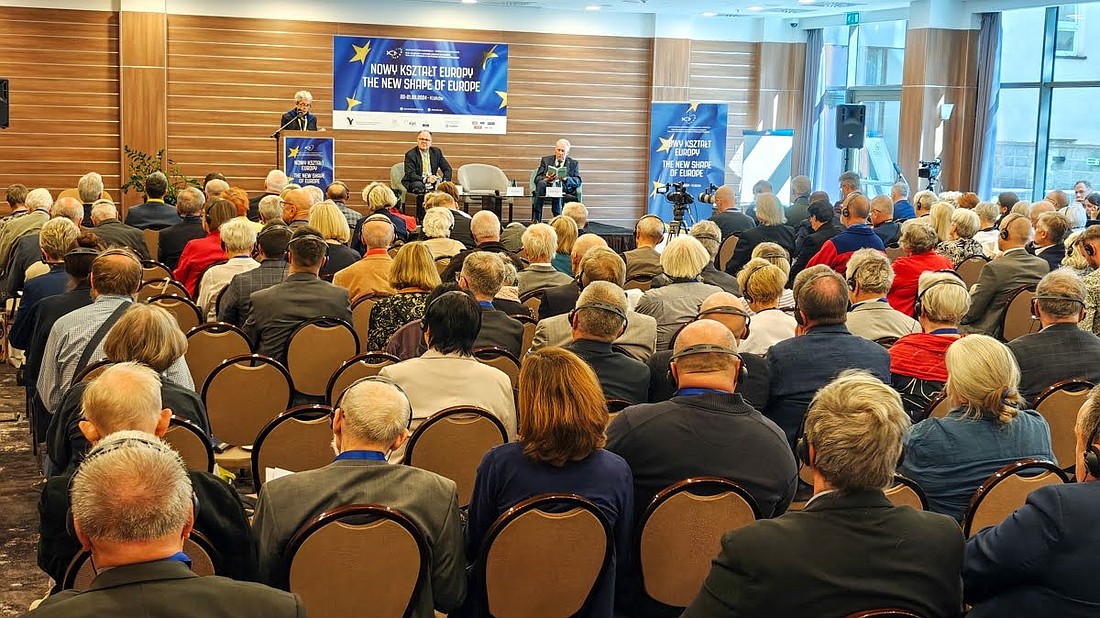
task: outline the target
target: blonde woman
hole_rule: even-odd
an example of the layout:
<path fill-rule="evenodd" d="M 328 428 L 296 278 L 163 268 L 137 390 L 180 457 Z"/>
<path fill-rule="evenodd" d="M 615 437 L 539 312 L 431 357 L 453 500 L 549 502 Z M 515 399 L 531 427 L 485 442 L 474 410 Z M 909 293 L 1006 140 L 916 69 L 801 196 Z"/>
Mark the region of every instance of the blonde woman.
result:
<path fill-rule="evenodd" d="M 1020 372 L 1014 356 L 1004 344 L 988 336 L 975 334 L 958 339 L 948 348 L 945 359 L 947 371 L 946 394 L 955 408 L 945 418 L 930 418 L 912 426 L 905 439 L 905 454 L 900 473 L 915 481 L 927 494 L 930 510 L 962 520 L 970 498 L 981 483 L 1002 467 L 1024 458 L 1037 458 L 1055 462 L 1048 423 L 1037 412 L 1024 408 L 1024 400 L 1018 390 Z"/>
<path fill-rule="evenodd" d="M 789 285 L 792 281 L 790 256 L 786 250 L 778 244 L 770 242 L 763 242 L 753 249 L 752 258 L 761 258 L 780 268 L 788 277 L 788 285 L 783 290 L 778 303 L 779 308 L 786 311 L 793 310 L 795 306 L 794 295 Z"/>
<path fill-rule="evenodd" d="M 766 353 L 773 344 L 795 336 L 797 323 L 794 317 L 779 309 L 779 300 L 789 275 L 779 267 L 763 258 L 752 258 L 736 276 L 745 299 L 753 313 L 748 335 L 739 345 L 739 351 L 762 355 Z"/>
<path fill-rule="evenodd" d="M 971 257 L 984 255 L 983 245 L 973 237 L 978 231 L 981 217 L 972 210 L 957 208 L 951 212 L 949 232 L 949 240 L 940 242 L 937 246 L 936 252 L 950 260 L 956 267 L 962 262 Z"/>
<path fill-rule="evenodd" d="M 780 245 L 789 256 L 794 250 L 795 242 L 794 230 L 785 224 L 786 220 L 782 206 L 773 193 L 762 193 L 756 196 L 755 214 L 758 225 L 741 233 L 733 255 L 726 266 L 726 273 L 735 274 L 751 259 L 751 255 L 756 246 L 764 242 L 770 242 Z"/>
<path fill-rule="evenodd" d="M 935 230 L 939 242 L 946 242 L 951 240 L 950 235 L 952 220 L 952 214 L 955 208 L 950 203 L 941 201 L 933 204 L 930 211 L 930 222 Z"/>
<path fill-rule="evenodd" d="M 571 217 L 556 216 L 549 223 L 557 235 L 557 248 L 551 262 L 555 269 L 570 276 L 575 276 L 572 271 L 571 252 L 578 237 L 579 229 L 576 223 Z"/>
<path fill-rule="evenodd" d="M 383 349 L 390 336 L 406 323 L 420 319 L 423 315 L 428 295 L 441 281 L 431 253 L 423 243 L 413 242 L 402 246 L 394 258 L 389 271 L 389 284 L 395 290 L 395 294 L 379 299 L 373 306 L 370 313 L 367 341 L 367 349 L 374 351 Z"/>
<path fill-rule="evenodd" d="M 365 187 L 362 192 L 362 198 L 368 210 L 367 215 L 361 218 L 356 227 L 356 231 L 352 238 L 351 247 L 360 252 L 365 252 L 365 248 L 358 237 L 359 231 L 367 218 L 372 214 L 379 213 L 390 219 L 394 226 L 394 235 L 397 240 L 403 242 L 408 241 L 409 231 L 415 227 L 415 219 L 402 214 L 397 208 L 397 198 L 391 187 L 379 182 L 372 182 Z"/>
<path fill-rule="evenodd" d="M 351 233 L 346 218 L 334 203 L 327 201 L 314 205 L 310 212 L 309 225 L 319 231 L 326 243 L 327 253 L 327 258 L 320 271 L 319 276 L 329 282 L 337 272 L 354 264 L 361 259 L 362 255 L 357 251 L 347 246 Z"/>

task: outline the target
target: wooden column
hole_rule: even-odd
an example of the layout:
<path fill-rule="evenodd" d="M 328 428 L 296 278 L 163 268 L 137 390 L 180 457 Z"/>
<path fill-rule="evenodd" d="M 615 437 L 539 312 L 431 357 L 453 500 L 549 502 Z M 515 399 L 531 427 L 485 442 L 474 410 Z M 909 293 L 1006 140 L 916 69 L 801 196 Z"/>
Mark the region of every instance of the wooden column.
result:
<path fill-rule="evenodd" d="M 163 13 L 121 11 L 119 15 L 119 76 L 120 98 L 120 148 L 122 183 L 128 181 L 129 171 L 124 146 L 154 155 L 157 150 L 167 147 L 167 16 Z M 123 213 L 128 206 L 141 203 L 141 195 L 129 190 L 123 197 L 121 206 Z"/>
<path fill-rule="evenodd" d="M 970 165 L 973 154 L 974 124 L 976 111 L 977 69 L 976 65 L 978 30 L 925 29 L 910 29 L 907 33 L 902 93 L 899 150 L 899 163 L 914 193 L 918 189 L 917 174 L 919 159 L 930 160 L 938 156 L 943 159 L 940 181 L 944 190 L 971 191 Z M 942 121 L 940 111 L 943 104 L 954 104 L 950 120 Z"/>
<path fill-rule="evenodd" d="M 804 84 L 806 43 L 773 43 L 763 42 L 758 44 L 757 55 L 759 65 L 757 91 L 756 117 L 752 123 L 756 130 L 795 129 L 795 144 L 792 154 L 792 175 L 803 173 L 800 166 L 800 142 L 803 138 L 802 117 L 804 105 L 803 88 Z"/>
<path fill-rule="evenodd" d="M 652 80 L 652 101 L 689 101 L 689 83 L 691 75 L 691 59 L 692 43 L 691 39 L 655 38 L 653 46 Z"/>

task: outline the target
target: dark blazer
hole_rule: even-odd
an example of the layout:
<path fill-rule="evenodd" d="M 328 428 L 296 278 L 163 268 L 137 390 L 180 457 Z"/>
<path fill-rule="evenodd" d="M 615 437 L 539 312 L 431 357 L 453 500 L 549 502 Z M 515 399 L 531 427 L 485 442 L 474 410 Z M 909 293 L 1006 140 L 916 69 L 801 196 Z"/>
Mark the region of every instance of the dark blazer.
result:
<path fill-rule="evenodd" d="M 1050 270 L 1049 265 L 1045 260 L 1029 254 L 1024 250 L 1019 249 L 1006 252 L 983 267 L 979 279 L 971 288 L 971 308 L 960 321 L 967 333 L 981 333 L 996 337 L 1001 336 L 1001 319 L 1012 294 L 1020 287 L 1036 285 Z"/>
<path fill-rule="evenodd" d="M 877 225 L 872 228 L 875 234 L 879 236 L 885 246 L 897 243 L 900 237 L 900 226 L 896 221 L 886 221 Z"/>
<path fill-rule="evenodd" d="M 292 109 L 282 115 L 280 121 L 280 127 L 285 127 L 280 130 L 300 130 L 317 131 L 317 117 L 311 113 L 306 113 L 304 121 L 298 121 L 291 123 L 297 114 L 297 109 Z"/>
<path fill-rule="evenodd" d="M 567 313 L 574 308 L 580 293 L 580 287 L 576 280 L 572 282 L 544 290 L 542 302 L 539 307 L 539 320 Z"/>
<path fill-rule="evenodd" d="M 880 491 L 845 493 L 834 492 L 817 496 L 802 511 L 789 513 L 774 519 L 762 520 L 724 534 L 721 549 L 697 597 L 683 614 L 683 618 L 742 617 L 816 618 L 825 616 L 838 617 L 873 608 L 904 608 L 927 618 L 954 617 L 961 614 L 963 538 L 956 522 L 945 516 L 892 505 Z"/>
<path fill-rule="evenodd" d="M 1100 383 L 1100 338 L 1090 332 L 1082 330 L 1075 324 L 1051 324 L 1037 333 L 1022 336 L 1006 344 L 1015 356 L 1021 371 L 1020 392 L 1030 403 L 1044 390 L 1058 381 L 1073 378 L 1083 379 L 1096 384 Z"/>
<path fill-rule="evenodd" d="M 740 353 L 748 377 L 743 381 L 739 381 L 735 390 L 752 407 L 757 410 L 763 410 L 768 401 L 769 383 L 769 368 L 764 356 L 748 353 Z M 652 354 L 646 361 L 650 369 L 649 402 L 653 403 L 670 400 L 675 394 L 676 390 L 669 372 L 669 363 L 673 350 L 662 350 Z"/>
<path fill-rule="evenodd" d="M 92 231 L 99 237 L 103 244 L 109 248 L 113 246 L 130 247 L 142 259 L 149 259 L 148 251 L 142 231 L 134 227 L 127 225 L 116 219 L 109 219 L 100 222 Z"/>
<path fill-rule="evenodd" d="M 265 197 L 273 195 L 277 196 L 280 194 L 276 193 L 265 192 L 262 194 L 249 199 L 249 208 L 247 218 L 252 221 L 257 222 L 261 221 L 258 209 L 260 201 L 262 201 Z"/>
<path fill-rule="evenodd" d="M 563 192 L 575 195 L 578 187 L 582 184 L 582 180 L 579 170 L 579 164 L 577 160 L 567 156 L 563 162 L 567 172 L 565 178 L 559 178 L 562 182 Z M 544 179 L 548 169 L 552 167 L 556 161 L 556 155 L 549 155 L 541 158 L 535 175 L 536 183 Z"/>
<path fill-rule="evenodd" d="M 1009 616 L 1046 616 L 1064 618 L 1091 617 L 1100 612 L 1100 591 L 1095 580 L 1096 547 L 1100 544 L 1100 527 L 1096 527 L 1096 513 L 1100 511 L 1100 482 L 1084 482 L 1044 486 L 1028 494 L 1025 504 L 1001 524 L 982 530 L 967 541 L 963 578 L 966 602 L 975 606 L 966 616 L 977 618 Z"/>
<path fill-rule="evenodd" d="M 206 237 L 206 232 L 202 226 L 202 216 L 190 216 L 182 218 L 182 222 L 161 230 L 158 239 L 158 261 L 166 265 L 171 272 L 175 270 L 185 245 L 191 240 Z"/>
<path fill-rule="evenodd" d="M 503 298 L 494 298 L 492 306 L 510 316 L 519 315 L 534 317 L 528 307 L 519 302 Z"/>
<path fill-rule="evenodd" d="M 327 243 L 327 259 L 325 263 L 322 267 L 319 274 L 323 279 L 330 280 L 339 271 L 359 261 L 363 257 L 359 252 L 345 245 L 339 244 Z"/>
<path fill-rule="evenodd" d="M 789 255 L 793 255 L 795 240 L 794 230 L 786 225 L 762 225 L 745 231 L 741 233 L 733 255 L 726 266 L 725 271 L 730 274 L 735 275 L 749 261 L 753 249 L 762 242 L 771 242 L 776 243 L 785 249 Z"/>
<path fill-rule="evenodd" d="M 730 236 L 737 235 L 756 226 L 756 222 L 750 217 L 736 209 L 732 208 L 725 211 L 712 213 L 710 220 L 717 224 L 721 230 L 723 241 Z"/>
<path fill-rule="evenodd" d="M 817 253 L 825 242 L 842 232 L 845 228 L 837 222 L 835 218 L 824 224 L 817 230 L 807 235 L 791 266 L 789 284 L 793 284 L 793 280 L 798 273 L 805 269 L 808 263 Z"/>
<path fill-rule="evenodd" d="M 663 271 L 660 261 L 660 254 L 652 247 L 640 247 L 622 253 L 622 257 L 626 265 L 626 279 L 628 280 L 637 276 L 645 276 L 654 277 L 662 273 Z"/>
<path fill-rule="evenodd" d="M 8 298 L 14 297 L 17 292 L 24 289 L 26 282 L 26 269 L 32 265 L 43 260 L 40 244 L 40 232 L 36 231 L 27 234 L 17 239 L 9 253 L 9 261 L 4 276 L 4 284 Z"/>
<path fill-rule="evenodd" d="M 186 564 L 176 561 L 163 560 L 118 567 L 100 573 L 85 592 L 65 591 L 49 597 L 30 615 L 45 618 L 96 618 L 121 612 L 133 616 L 157 616 L 161 617 L 259 615 L 275 618 L 305 618 L 306 612 L 301 600 L 297 595 L 260 585 L 217 576 L 198 577 Z"/>
<path fill-rule="evenodd" d="M 869 340 L 852 335 L 843 324 L 816 326 L 800 336 L 778 342 L 769 349 L 767 356 L 770 380 L 768 404 L 762 412 L 784 430 L 792 447 L 801 431 L 803 418 L 811 400 L 818 389 L 830 382 L 844 369 L 865 369 L 887 384 L 891 384 L 890 357 L 883 347 Z"/>
<path fill-rule="evenodd" d="M 419 148 L 414 147 L 405 153 L 404 161 L 405 173 L 401 183 L 410 191 L 412 183 L 423 183 L 423 177 L 435 174 L 437 170 L 441 172 L 442 179 L 448 182 L 452 177 L 452 169 L 439 147 L 431 146 L 429 150 L 429 158 L 430 170 L 423 170 Z"/>
<path fill-rule="evenodd" d="M 470 228 L 472 217 L 463 211 L 451 208 L 454 224 L 449 237 L 454 240 L 460 242 L 468 248 L 473 248 L 475 245 Z"/>
<path fill-rule="evenodd" d="M 51 417 L 38 397 L 35 386 L 37 382 L 48 337 L 53 325 L 60 317 L 92 303 L 89 284 L 85 281 L 81 286 L 62 294 L 45 298 L 39 302 L 35 323 L 30 343 L 25 352 L 26 361 L 24 367 L 28 413 L 33 407 L 36 412 L 32 418 L 36 419 L 36 436 L 44 437 Z"/>
<path fill-rule="evenodd" d="M 591 367 L 596 374 L 606 398 L 613 399 L 621 399 L 634 403 L 642 403 L 647 401 L 649 381 L 649 366 L 623 353 L 614 350 L 610 343 L 587 340 L 576 340 L 565 348 L 575 353 Z"/>
<path fill-rule="evenodd" d="M 1026 248 L 1028 253 L 1044 259 L 1049 265 L 1050 270 L 1053 271 L 1062 266 L 1061 262 L 1065 255 L 1065 246 L 1061 243 L 1055 243 L 1042 251 L 1041 253 L 1036 251 L 1037 247 L 1029 244 Z"/>
<path fill-rule="evenodd" d="M 181 222 L 182 220 L 175 207 L 162 201 L 148 202 L 131 207 L 127 211 L 124 224 L 140 229 L 150 229 L 159 230 Z"/>
<path fill-rule="evenodd" d="M 787 211 L 786 216 L 788 224 L 794 226 L 798 226 L 810 216 L 808 210 L 810 206 L 809 196 L 803 195 L 794 199 Z"/>
<path fill-rule="evenodd" d="M 465 259 L 472 253 L 479 251 L 483 251 L 495 253 L 502 255 L 508 259 L 516 269 L 517 273 L 525 268 L 525 265 L 521 259 L 513 253 L 509 251 L 498 241 L 489 241 L 476 246 L 473 248 L 460 252 L 451 258 L 446 269 L 440 275 L 442 281 L 447 282 L 455 281 L 463 266 Z"/>
<path fill-rule="evenodd" d="M 497 347 L 505 349 L 512 353 L 519 359 L 522 355 L 523 324 L 517 320 L 511 318 L 505 313 L 493 307 L 481 307 L 482 319 L 481 328 L 474 344 L 474 348 L 487 347 Z"/>
<path fill-rule="evenodd" d="M 336 286 L 308 273 L 289 274 L 283 282 L 251 294 L 251 310 L 243 328 L 252 342 L 257 353 L 269 356 L 285 364 L 286 360 L 286 347 L 293 332 L 305 320 L 321 316 L 339 318 L 352 322 L 348 293 L 346 289 Z"/>
<path fill-rule="evenodd" d="M 220 575 L 246 581 L 256 581 L 257 552 L 253 534 L 239 496 L 231 486 L 212 474 L 192 470 L 188 472 L 194 492 L 200 504 L 194 528 L 208 538 L 218 552 L 221 562 Z M 68 565 L 81 548 L 79 541 L 68 533 L 66 521 L 69 509 L 69 483 L 75 468 L 71 468 L 64 473 L 47 480 L 39 501 L 40 525 L 40 537 L 38 547 L 38 566 L 58 583 L 62 580 Z"/>

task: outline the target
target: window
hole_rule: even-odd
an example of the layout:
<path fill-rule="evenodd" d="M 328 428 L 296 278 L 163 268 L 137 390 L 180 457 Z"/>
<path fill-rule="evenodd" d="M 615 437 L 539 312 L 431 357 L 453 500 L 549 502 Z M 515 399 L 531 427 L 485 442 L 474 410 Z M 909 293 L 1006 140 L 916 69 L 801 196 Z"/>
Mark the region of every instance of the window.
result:
<path fill-rule="evenodd" d="M 1058 57 L 1073 58 L 1083 58 L 1083 31 L 1084 17 L 1077 4 L 1060 6 L 1055 42 L 1055 52 Z"/>

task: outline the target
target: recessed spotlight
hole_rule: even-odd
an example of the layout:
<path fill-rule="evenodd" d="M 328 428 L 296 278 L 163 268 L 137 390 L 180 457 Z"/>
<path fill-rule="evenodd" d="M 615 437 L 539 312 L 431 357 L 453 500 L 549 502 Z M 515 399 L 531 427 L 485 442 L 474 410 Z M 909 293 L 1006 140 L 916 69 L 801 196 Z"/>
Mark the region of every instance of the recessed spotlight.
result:
<path fill-rule="evenodd" d="M 461 3 L 466 4 L 475 4 L 479 1 L 477 0 L 461 0 Z"/>
<path fill-rule="evenodd" d="M 798 0 L 799 5 L 800 4 L 809 5 L 809 4 L 813 4 L 818 0 Z"/>
<path fill-rule="evenodd" d="M 708 18 L 717 16 L 717 12 L 711 11 L 706 11 L 708 12 L 703 12 L 701 15 L 704 17 L 708 17 Z"/>
<path fill-rule="evenodd" d="M 748 6 L 746 10 L 753 12 L 759 12 L 764 10 L 764 7 L 759 5 L 750 5 L 752 6 Z"/>
<path fill-rule="evenodd" d="M 601 10 L 602 7 L 599 5 L 587 5 L 585 8 L 586 11 L 597 11 Z"/>

